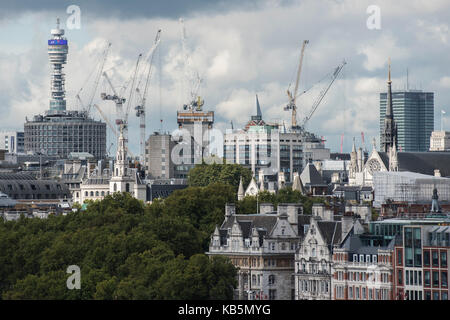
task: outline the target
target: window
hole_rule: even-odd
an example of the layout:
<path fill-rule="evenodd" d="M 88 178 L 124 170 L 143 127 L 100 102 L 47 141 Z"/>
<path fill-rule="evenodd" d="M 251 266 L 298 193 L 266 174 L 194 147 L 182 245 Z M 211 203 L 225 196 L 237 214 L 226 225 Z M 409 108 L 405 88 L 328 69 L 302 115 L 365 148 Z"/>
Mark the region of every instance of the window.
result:
<path fill-rule="evenodd" d="M 91 197 L 95 196 L 94 195 L 93 191 L 91 191 L 90 194 Z"/>
<path fill-rule="evenodd" d="M 434 270 L 432 274 L 433 280 L 433 287 L 438 287 L 439 285 L 439 272 L 435 271 Z"/>
<path fill-rule="evenodd" d="M 424 254 L 424 266 L 429 266 L 430 264 L 430 251 L 426 250 L 423 254 Z"/>
<path fill-rule="evenodd" d="M 365 299 L 363 300 L 367 299 L 366 290 L 366 289 L 364 286 L 362 289 L 362 299 Z"/>
<path fill-rule="evenodd" d="M 366 255 L 366 262 L 369 263 L 370 263 L 370 255 Z"/>
<path fill-rule="evenodd" d="M 444 300 L 448 300 L 448 293 L 446 291 L 442 291 L 441 295 L 441 299 Z"/>
<path fill-rule="evenodd" d="M 430 286 L 430 271 L 424 271 L 424 282 L 425 286 Z"/>
<path fill-rule="evenodd" d="M 85 191 L 85 195 L 87 198 L 88 195 L 88 191 Z"/>
<path fill-rule="evenodd" d="M 352 299 L 353 299 L 353 287 L 350 287 L 349 290 L 349 298 Z"/>
<path fill-rule="evenodd" d="M 447 273 L 448 272 L 444 271 L 442 272 L 441 273 L 441 286 L 443 287 L 447 287 Z"/>
<path fill-rule="evenodd" d="M 373 255 L 372 259 L 373 263 L 377 263 L 377 255 Z"/>
<path fill-rule="evenodd" d="M 397 265 L 402 265 L 402 250 L 397 250 Z"/>
<path fill-rule="evenodd" d="M 402 270 L 398 270 L 398 285 L 402 285 L 403 283 L 403 282 L 402 278 L 403 274 Z"/>
<path fill-rule="evenodd" d="M 433 267 L 437 267 L 439 266 L 438 251 L 432 251 L 432 263 Z"/>
<path fill-rule="evenodd" d="M 442 267 L 447 267 L 447 252 L 445 251 L 441 251 L 440 257 L 441 261 L 440 260 L 441 266 Z"/>
<path fill-rule="evenodd" d="M 273 285 L 275 282 L 275 275 L 269 275 L 269 280 L 268 278 L 269 282 L 269 285 Z"/>
<path fill-rule="evenodd" d="M 405 272 L 405 285 L 409 285 L 410 284 L 409 281 L 409 272 L 411 271 L 407 270 Z"/>
<path fill-rule="evenodd" d="M 429 291 L 425 291 L 425 300 L 431 300 L 431 292 Z"/>
<path fill-rule="evenodd" d="M 439 300 L 439 292 L 437 291 L 433 291 L 433 300 Z"/>
<path fill-rule="evenodd" d="M 274 289 L 269 289 L 269 300 L 275 300 L 276 298 L 276 290 Z"/>

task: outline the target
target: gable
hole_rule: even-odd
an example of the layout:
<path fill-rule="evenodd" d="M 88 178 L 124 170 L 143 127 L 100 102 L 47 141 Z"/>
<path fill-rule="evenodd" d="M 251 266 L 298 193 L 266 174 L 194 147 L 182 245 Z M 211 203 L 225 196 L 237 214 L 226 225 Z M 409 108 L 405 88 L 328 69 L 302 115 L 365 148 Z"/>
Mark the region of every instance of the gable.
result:
<path fill-rule="evenodd" d="M 271 238 L 282 237 L 297 237 L 297 236 L 292 226 L 287 219 L 278 219 L 273 229 L 270 233 L 269 235 Z"/>

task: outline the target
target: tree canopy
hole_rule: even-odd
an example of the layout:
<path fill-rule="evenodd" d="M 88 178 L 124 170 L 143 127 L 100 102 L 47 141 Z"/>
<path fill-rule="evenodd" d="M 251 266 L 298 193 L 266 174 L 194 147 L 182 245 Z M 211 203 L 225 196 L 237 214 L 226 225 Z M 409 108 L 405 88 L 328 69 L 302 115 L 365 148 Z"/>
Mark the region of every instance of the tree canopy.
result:
<path fill-rule="evenodd" d="M 176 192 L 164 201 L 157 201 L 147 206 L 126 193 L 115 193 L 100 201 L 90 202 L 86 211 L 79 211 L 63 216 L 51 216 L 47 219 L 22 218 L 17 221 L 0 222 L 0 295 L 2 299 L 232 299 L 236 270 L 228 259 L 220 257 L 209 258 L 204 254 L 211 233 L 215 224 L 220 223 L 224 206 L 234 195 L 230 186 L 217 184 L 206 187 L 190 188 Z M 81 271 L 81 290 L 68 290 L 65 283 L 70 275 L 66 272 L 68 265 L 78 265 Z"/>
<path fill-rule="evenodd" d="M 239 164 L 220 164 L 215 163 L 211 164 L 198 164 L 188 172 L 188 182 L 189 186 L 207 186 L 213 183 L 220 183 L 227 184 L 233 187 L 235 192 L 237 192 L 241 176 L 242 175 L 244 187 L 249 184 L 252 176 L 252 171 Z"/>

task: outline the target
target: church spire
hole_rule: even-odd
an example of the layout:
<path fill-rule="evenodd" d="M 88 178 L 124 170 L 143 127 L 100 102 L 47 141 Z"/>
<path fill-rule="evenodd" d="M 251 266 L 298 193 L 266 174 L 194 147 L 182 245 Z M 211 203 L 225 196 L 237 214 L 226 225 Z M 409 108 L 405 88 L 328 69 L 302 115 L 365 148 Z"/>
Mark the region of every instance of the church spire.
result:
<path fill-rule="evenodd" d="M 387 83 L 388 87 L 387 89 L 386 106 L 384 121 L 384 130 L 382 134 L 381 141 L 381 149 L 385 152 L 390 152 L 391 147 L 396 147 L 394 141 L 398 140 L 397 139 L 397 127 L 394 120 L 391 83 L 392 83 L 391 76 L 391 66 L 390 59 L 389 57 L 388 70 L 388 79 Z"/>

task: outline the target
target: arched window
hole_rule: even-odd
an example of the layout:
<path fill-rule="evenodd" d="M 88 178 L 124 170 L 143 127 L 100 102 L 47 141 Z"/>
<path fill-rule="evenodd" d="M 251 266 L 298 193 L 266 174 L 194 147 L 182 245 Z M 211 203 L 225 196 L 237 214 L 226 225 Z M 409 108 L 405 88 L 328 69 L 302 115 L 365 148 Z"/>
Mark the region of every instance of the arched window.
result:
<path fill-rule="evenodd" d="M 91 191 L 90 194 L 91 197 L 95 196 L 94 195 L 93 191 Z"/>
<path fill-rule="evenodd" d="M 76 194 L 76 198 L 78 198 L 79 197 L 79 193 L 77 192 Z"/>
<path fill-rule="evenodd" d="M 95 194 L 97 196 L 99 196 L 99 191 L 96 191 Z"/>
<path fill-rule="evenodd" d="M 275 275 L 269 275 L 269 285 L 271 285 L 275 283 Z"/>
<path fill-rule="evenodd" d="M 85 191 L 85 195 L 87 198 L 88 195 L 88 191 Z"/>
<path fill-rule="evenodd" d="M 105 192 L 103 191 L 101 191 L 101 196 L 105 196 Z"/>

